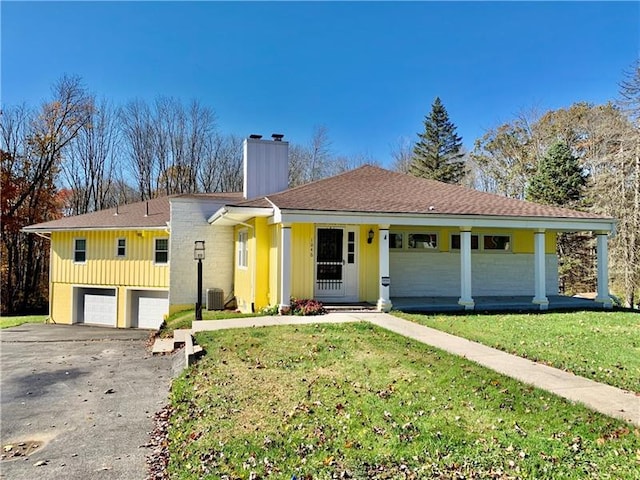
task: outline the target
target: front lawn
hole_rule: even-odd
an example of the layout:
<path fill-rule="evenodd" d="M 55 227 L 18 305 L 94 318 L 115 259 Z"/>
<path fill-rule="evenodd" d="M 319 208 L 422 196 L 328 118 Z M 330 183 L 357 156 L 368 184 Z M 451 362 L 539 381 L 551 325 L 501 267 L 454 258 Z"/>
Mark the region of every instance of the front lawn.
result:
<path fill-rule="evenodd" d="M 32 315 L 28 316 L 4 316 L 0 317 L 0 329 L 2 329 L 21 325 L 25 323 L 44 323 L 48 316 L 49 315 Z"/>
<path fill-rule="evenodd" d="M 560 478 L 637 479 L 640 462 L 640 437 L 637 429 L 491 371 L 470 362 L 365 323 L 275 327 L 199 333 L 197 339 L 208 353 L 172 383 L 169 439 L 171 479 L 258 479 L 262 478 L 305 479 L 354 478 L 360 479 L 421 478 L 555 479 Z"/>
<path fill-rule="evenodd" d="M 188 310 L 178 312 L 170 316 L 166 321 L 160 332 L 160 337 L 169 337 L 173 335 L 173 331 L 177 329 L 190 329 L 195 319 L 195 310 Z M 213 311 L 203 310 L 202 313 L 203 320 L 220 320 L 236 318 L 259 316 L 261 314 L 244 314 L 233 311 Z"/>
<path fill-rule="evenodd" d="M 607 384 L 640 393 L 640 314 L 629 312 L 584 312 L 562 313 L 448 316 L 444 315 L 419 315 L 393 312 L 400 317 L 537 361 Z"/>

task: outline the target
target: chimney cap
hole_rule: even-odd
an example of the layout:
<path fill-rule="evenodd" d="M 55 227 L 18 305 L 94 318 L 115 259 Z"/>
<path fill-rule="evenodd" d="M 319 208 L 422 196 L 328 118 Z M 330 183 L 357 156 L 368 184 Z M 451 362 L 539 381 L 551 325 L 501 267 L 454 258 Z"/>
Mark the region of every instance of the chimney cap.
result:
<path fill-rule="evenodd" d="M 258 134 L 253 134 L 249 135 L 249 138 L 252 139 L 261 139 L 262 137 L 262 135 Z"/>
<path fill-rule="evenodd" d="M 274 133 L 270 136 L 272 137 L 274 141 L 282 141 L 282 138 L 285 136 L 282 134 Z"/>

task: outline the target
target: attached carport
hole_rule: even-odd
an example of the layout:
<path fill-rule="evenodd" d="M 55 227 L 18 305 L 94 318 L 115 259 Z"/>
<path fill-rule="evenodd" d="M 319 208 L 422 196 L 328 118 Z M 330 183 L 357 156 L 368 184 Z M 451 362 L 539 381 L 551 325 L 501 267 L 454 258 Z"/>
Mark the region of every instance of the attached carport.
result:
<path fill-rule="evenodd" d="M 81 286 L 75 286 L 73 289 L 73 323 L 80 323 L 113 327 L 117 326 L 117 288 L 100 288 Z"/>
<path fill-rule="evenodd" d="M 133 328 L 152 329 L 159 329 L 165 317 L 169 310 L 168 290 L 147 290 L 129 289 L 127 297 L 128 301 L 128 318 L 131 320 L 127 323 Z"/>

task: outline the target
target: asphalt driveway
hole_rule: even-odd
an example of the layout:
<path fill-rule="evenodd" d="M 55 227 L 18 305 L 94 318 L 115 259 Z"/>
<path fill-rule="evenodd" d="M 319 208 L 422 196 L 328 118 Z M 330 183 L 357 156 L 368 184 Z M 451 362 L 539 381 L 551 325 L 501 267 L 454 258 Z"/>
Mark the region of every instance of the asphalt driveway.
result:
<path fill-rule="evenodd" d="M 149 433 L 153 427 L 152 415 L 166 403 L 174 362 L 172 356 L 151 356 L 144 347 L 150 332 L 137 330 L 118 330 L 98 327 L 27 324 L 21 326 L 0 330 L 0 436 L 3 448 L 10 443 L 16 449 L 22 441 L 26 446 L 37 445 L 28 456 L 0 461 L 0 479 L 27 479 L 144 479 L 146 475 L 145 457 L 149 452 Z"/>

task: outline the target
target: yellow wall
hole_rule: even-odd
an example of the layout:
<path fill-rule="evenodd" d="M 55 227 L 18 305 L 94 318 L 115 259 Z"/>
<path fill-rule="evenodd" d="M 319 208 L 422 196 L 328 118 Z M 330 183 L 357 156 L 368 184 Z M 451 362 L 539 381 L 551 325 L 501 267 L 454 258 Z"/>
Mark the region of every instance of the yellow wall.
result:
<path fill-rule="evenodd" d="M 58 324 L 70 324 L 73 322 L 72 315 L 72 304 L 73 290 L 71 284 L 50 283 L 50 313 L 52 321 Z"/>
<path fill-rule="evenodd" d="M 281 226 L 279 225 L 270 225 L 268 230 L 269 242 L 269 253 L 268 257 L 269 273 L 268 279 L 269 283 L 269 305 L 273 306 L 279 304 L 279 298 L 280 288 L 278 280 L 280 267 L 279 264 L 280 259 L 279 250 Z"/>
<path fill-rule="evenodd" d="M 359 278 L 358 282 L 360 301 L 364 301 L 372 303 L 376 303 L 379 296 L 379 289 L 378 285 L 379 275 L 379 233 L 377 225 L 364 225 L 360 227 L 359 258 Z M 375 233 L 374 239 L 371 244 L 367 244 L 368 233 L 372 229 Z"/>
<path fill-rule="evenodd" d="M 313 298 L 314 291 L 315 245 L 315 224 L 295 224 L 292 226 L 291 239 L 291 295 L 296 298 L 302 299 L 309 298 Z"/>
<path fill-rule="evenodd" d="M 270 274 L 269 270 L 270 246 L 270 230 L 267 224 L 267 218 L 255 218 L 255 226 L 253 248 L 253 254 L 250 253 L 250 260 L 253 260 L 255 267 L 255 309 L 258 311 L 269 306 L 269 282 Z"/>
<path fill-rule="evenodd" d="M 90 285 L 116 285 L 167 288 L 169 284 L 169 264 L 154 265 L 154 238 L 169 238 L 168 232 L 160 231 L 86 231 L 84 232 L 54 232 L 51 236 L 51 282 Z M 86 263 L 74 263 L 74 241 L 77 237 L 86 239 Z M 117 238 L 126 238 L 126 257 L 121 258 L 116 256 Z"/>

